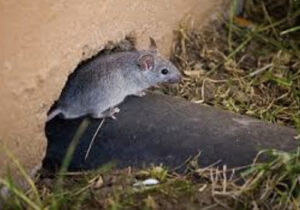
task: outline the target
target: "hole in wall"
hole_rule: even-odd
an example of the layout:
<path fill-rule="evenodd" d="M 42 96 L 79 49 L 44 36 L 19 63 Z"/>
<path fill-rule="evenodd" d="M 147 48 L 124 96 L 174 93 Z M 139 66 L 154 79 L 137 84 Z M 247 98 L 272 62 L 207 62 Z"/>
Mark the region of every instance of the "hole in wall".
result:
<path fill-rule="evenodd" d="M 84 68 L 84 66 L 89 65 L 90 62 L 102 56 L 114 53 L 128 51 L 132 51 L 136 50 L 136 40 L 135 36 L 131 35 L 127 35 L 124 39 L 118 42 L 109 41 L 105 46 L 104 49 L 101 50 L 93 56 L 87 59 L 82 60 L 77 66 L 71 74 L 69 75 L 65 85 L 61 92 L 63 92 L 69 81 L 73 79 L 76 75 L 78 71 L 76 70 Z M 54 109 L 55 109 L 57 103 L 57 99 L 51 106 L 47 113 L 47 115 Z M 89 46 L 85 45 L 82 52 L 82 57 L 84 57 L 87 55 L 87 51 L 88 47 Z"/>
<path fill-rule="evenodd" d="M 47 143 L 48 144 L 47 149 L 46 156 L 43 161 L 43 168 L 47 169 L 46 174 L 50 171 L 57 171 L 59 168 L 61 163 L 60 162 L 64 157 L 65 153 L 65 149 L 69 146 L 67 141 L 62 141 L 58 144 L 55 142 L 49 140 L 53 135 L 58 139 L 62 138 L 65 139 L 72 139 L 82 120 L 85 116 L 75 119 L 70 123 L 62 119 L 60 115 L 58 115 L 46 123 L 44 132 L 48 140 Z M 61 92 L 67 87 L 69 82 L 78 74 L 78 70 L 83 68 L 99 57 L 114 53 L 128 51 L 136 51 L 136 38 L 133 36 L 126 36 L 124 39 L 118 42 L 113 42 L 111 41 L 106 44 L 104 48 L 93 56 L 87 59 L 81 61 L 73 71 L 68 77 L 66 82 Z M 89 50 L 89 46 L 84 46 L 82 50 L 82 57 L 87 56 L 87 50 Z M 48 111 L 47 115 L 55 109 L 57 102 L 58 98 L 52 105 Z M 52 152 L 56 155 L 51 157 Z M 52 148 L 55 148 L 55 152 L 52 151 Z M 61 156 L 57 155 L 57 154 L 61 154 Z M 93 127 L 89 129 L 94 129 Z M 74 127 L 71 126 L 74 125 Z"/>

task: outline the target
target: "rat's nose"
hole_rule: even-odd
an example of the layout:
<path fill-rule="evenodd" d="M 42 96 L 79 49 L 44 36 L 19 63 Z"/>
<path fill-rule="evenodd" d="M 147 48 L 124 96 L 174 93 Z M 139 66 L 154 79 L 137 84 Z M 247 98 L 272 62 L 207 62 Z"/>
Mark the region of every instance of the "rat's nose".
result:
<path fill-rule="evenodd" d="M 177 83 L 181 82 L 182 78 L 182 76 L 183 75 L 179 74 L 175 76 L 171 78 L 170 78 L 168 82 L 171 83 Z"/>

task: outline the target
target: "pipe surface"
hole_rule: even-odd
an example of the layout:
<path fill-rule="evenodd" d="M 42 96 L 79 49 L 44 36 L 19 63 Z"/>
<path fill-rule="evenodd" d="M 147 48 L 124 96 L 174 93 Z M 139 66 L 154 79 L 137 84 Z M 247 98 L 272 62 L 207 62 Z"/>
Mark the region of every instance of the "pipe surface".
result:
<path fill-rule="evenodd" d="M 81 138 L 69 167 L 69 171 L 74 171 L 94 169 L 113 161 L 121 168 L 131 166 L 140 168 L 145 166 L 161 164 L 173 168 L 183 164 L 188 158 L 197 155 L 200 151 L 199 164 L 204 167 L 217 162 L 221 165 L 225 164 L 229 167 L 236 167 L 250 164 L 260 149 L 273 148 L 291 152 L 297 148 L 298 142 L 293 139 L 297 132 L 293 129 L 272 124 L 248 117 L 235 114 L 204 105 L 195 104 L 179 98 L 157 94 L 148 94 L 143 97 L 128 97 L 119 107 L 121 111 L 116 116 L 118 120 L 106 119 L 93 144 L 87 160 L 85 160 L 86 152 L 93 136 L 101 120 L 92 119 L 88 127 Z M 45 130 L 48 141 L 47 152 L 43 162 L 43 168 L 55 172 L 60 166 L 70 142 L 83 119 L 64 120 L 57 117 L 51 121 L 47 123 Z"/>

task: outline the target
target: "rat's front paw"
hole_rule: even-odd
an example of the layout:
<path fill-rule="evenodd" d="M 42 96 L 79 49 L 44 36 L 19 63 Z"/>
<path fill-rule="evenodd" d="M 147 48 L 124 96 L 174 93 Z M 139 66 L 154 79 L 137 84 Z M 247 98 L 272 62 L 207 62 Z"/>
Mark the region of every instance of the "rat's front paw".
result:
<path fill-rule="evenodd" d="M 110 117 L 115 120 L 117 119 L 115 116 L 115 114 L 120 112 L 120 109 L 117 107 L 113 107 L 115 108 L 110 108 L 109 111 L 109 116 L 107 117 Z"/>

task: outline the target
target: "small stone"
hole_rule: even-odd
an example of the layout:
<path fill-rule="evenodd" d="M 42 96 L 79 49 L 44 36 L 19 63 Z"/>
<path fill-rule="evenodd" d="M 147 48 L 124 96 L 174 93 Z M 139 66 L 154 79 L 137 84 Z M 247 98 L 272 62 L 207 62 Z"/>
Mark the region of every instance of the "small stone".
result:
<path fill-rule="evenodd" d="M 147 179 L 143 181 L 136 182 L 133 186 L 135 187 L 144 186 L 151 186 L 159 184 L 159 181 L 158 180 L 153 178 L 148 178 L 150 179 Z"/>

